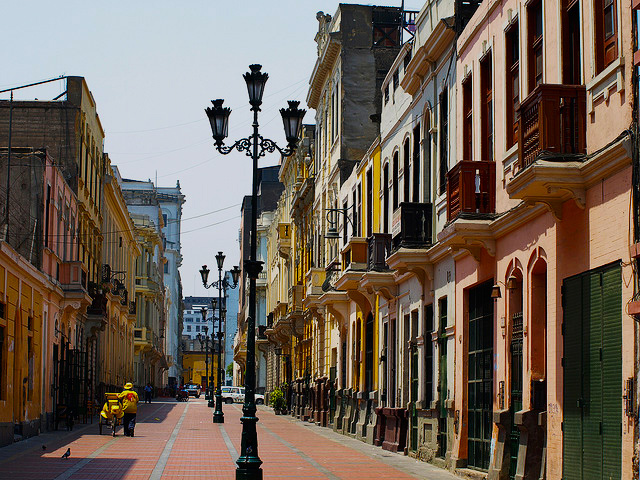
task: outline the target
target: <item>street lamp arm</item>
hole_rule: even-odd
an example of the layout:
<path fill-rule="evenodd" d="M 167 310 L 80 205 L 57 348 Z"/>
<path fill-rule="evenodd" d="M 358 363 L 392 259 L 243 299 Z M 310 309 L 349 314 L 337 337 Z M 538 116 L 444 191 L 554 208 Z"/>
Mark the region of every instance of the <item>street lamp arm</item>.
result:
<path fill-rule="evenodd" d="M 257 143 L 258 149 L 258 158 L 265 156 L 266 153 L 272 153 L 277 150 L 282 156 L 287 157 L 292 155 L 295 151 L 295 147 L 289 146 L 284 149 L 280 147 L 272 140 L 259 135 Z M 253 155 L 253 137 L 247 137 L 236 141 L 232 146 L 226 146 L 221 142 L 216 142 L 216 148 L 220 153 L 225 155 L 231 153 L 235 148 L 239 153 L 244 151 L 247 156 L 252 157 Z"/>

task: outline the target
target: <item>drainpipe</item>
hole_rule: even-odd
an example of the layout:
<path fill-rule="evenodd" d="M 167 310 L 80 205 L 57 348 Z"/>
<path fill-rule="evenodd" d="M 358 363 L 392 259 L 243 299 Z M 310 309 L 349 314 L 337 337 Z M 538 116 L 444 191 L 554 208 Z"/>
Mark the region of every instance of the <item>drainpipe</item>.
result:
<path fill-rule="evenodd" d="M 632 69 L 632 92 L 633 96 L 631 133 L 632 153 L 632 178 L 633 238 L 636 245 L 640 240 L 640 219 L 638 214 L 640 206 L 640 154 L 638 150 L 640 146 L 639 137 L 639 90 L 640 86 L 639 75 L 640 66 L 634 65 Z M 638 470 L 640 470 L 638 458 L 640 454 L 640 447 L 638 421 L 638 400 L 640 393 L 638 378 L 640 371 L 640 324 L 636 321 L 634 327 L 635 362 L 634 360 L 635 399 L 633 406 L 634 410 L 631 418 L 635 418 L 634 427 L 634 470 L 634 478 L 637 478 Z M 636 10 L 632 10 L 632 31 L 633 51 L 638 52 L 638 17 L 640 13 Z M 640 258 L 635 258 L 634 299 L 638 296 L 640 281 Z"/>

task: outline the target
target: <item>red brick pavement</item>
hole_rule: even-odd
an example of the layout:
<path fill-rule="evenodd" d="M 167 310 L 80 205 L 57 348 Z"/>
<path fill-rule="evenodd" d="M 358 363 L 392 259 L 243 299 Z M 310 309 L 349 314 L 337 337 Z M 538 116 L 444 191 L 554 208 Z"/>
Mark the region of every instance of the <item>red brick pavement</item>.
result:
<path fill-rule="evenodd" d="M 108 434 L 99 435 L 97 424 L 76 428 L 74 432 L 46 434 L 0 449 L 0 479 L 83 480 L 103 479 L 107 480 L 234 479 L 241 434 L 241 405 L 224 405 L 225 424 L 212 424 L 212 409 L 208 408 L 204 400 L 191 400 L 187 403 L 166 402 L 140 406 L 135 438 L 124 437 L 120 428 L 115 438 Z M 428 465 L 419 466 L 417 475 L 415 461 L 390 454 L 384 456 L 394 457 L 394 465 L 386 464 L 382 455 L 364 453 L 348 446 L 340 435 L 319 434 L 305 424 L 287 417 L 276 416 L 266 407 L 261 407 L 258 413 L 259 456 L 263 461 L 264 479 L 383 479 L 444 478 L 447 474 Z M 65 460 L 60 458 L 67 448 L 71 448 L 71 457 Z M 396 468 L 398 461 L 407 463 L 411 468 Z M 40 447 L 46 443 L 46 452 Z"/>

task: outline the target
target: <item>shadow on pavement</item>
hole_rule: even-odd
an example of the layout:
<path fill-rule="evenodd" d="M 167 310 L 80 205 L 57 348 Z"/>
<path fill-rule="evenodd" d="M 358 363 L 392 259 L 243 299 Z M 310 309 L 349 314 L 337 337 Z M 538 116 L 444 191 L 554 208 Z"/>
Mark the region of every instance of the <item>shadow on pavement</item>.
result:
<path fill-rule="evenodd" d="M 57 455 L 39 455 L 37 459 L 30 455 L 24 459 L 0 465 L 0 477 L 5 478 L 50 480 L 64 474 L 78 478 L 90 479 L 107 478 L 111 480 L 121 479 L 130 473 L 136 463 L 136 459 L 124 458 L 94 458 L 72 457 L 68 459 L 62 459 Z M 151 471 L 141 465 L 140 475 L 150 475 Z"/>

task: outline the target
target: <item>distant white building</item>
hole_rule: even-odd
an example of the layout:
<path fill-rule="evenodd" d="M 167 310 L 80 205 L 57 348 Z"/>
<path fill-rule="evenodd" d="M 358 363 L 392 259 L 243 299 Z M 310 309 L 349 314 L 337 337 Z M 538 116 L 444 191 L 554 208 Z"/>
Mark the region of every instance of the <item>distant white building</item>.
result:
<path fill-rule="evenodd" d="M 195 340 L 199 334 L 205 335 L 204 327 L 207 326 L 208 335 L 214 334 L 218 331 L 217 310 L 215 316 L 211 309 L 211 297 L 185 297 L 183 301 L 184 302 L 183 321 L 182 336 L 187 337 L 191 340 Z M 201 309 L 204 305 L 207 309 L 206 321 L 203 322 Z"/>

